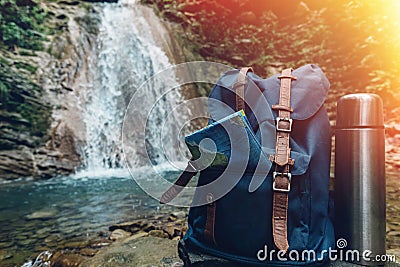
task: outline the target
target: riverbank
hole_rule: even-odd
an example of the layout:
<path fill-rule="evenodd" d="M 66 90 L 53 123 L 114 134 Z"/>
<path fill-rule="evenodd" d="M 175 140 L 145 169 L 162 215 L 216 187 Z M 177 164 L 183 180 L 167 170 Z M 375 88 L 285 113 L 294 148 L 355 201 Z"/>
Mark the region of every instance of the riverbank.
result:
<path fill-rule="evenodd" d="M 35 261 L 42 260 L 46 262 L 51 266 L 65 267 L 76 266 L 94 266 L 92 267 L 104 266 L 181 266 L 177 250 L 177 243 L 183 236 L 187 228 L 186 218 L 187 212 L 181 209 L 170 213 L 146 216 L 144 218 L 117 224 L 111 225 L 108 233 L 101 233 L 95 238 L 83 240 L 70 240 L 63 250 L 51 251 L 46 254 L 38 255 Z M 27 266 L 33 266 L 34 260 L 32 260 L 31 265 L 27 263 Z"/>
<path fill-rule="evenodd" d="M 126 187 L 131 181 L 126 184 L 121 184 L 114 187 L 107 185 L 103 189 L 111 192 L 108 194 L 97 192 L 104 195 L 104 199 L 97 201 L 90 205 L 81 203 L 88 209 L 94 209 L 93 213 L 85 216 L 93 218 L 87 222 L 77 219 L 85 214 L 68 215 L 68 210 L 64 204 L 64 215 L 55 221 L 65 220 L 65 224 L 60 224 L 54 228 L 50 226 L 44 226 L 45 221 L 52 225 L 51 221 L 57 210 L 62 210 L 59 206 L 27 214 L 24 225 L 28 227 L 30 222 L 40 222 L 42 226 L 27 230 L 45 237 L 43 241 L 37 242 L 36 252 L 29 254 L 23 253 L 9 254 L 10 250 L 0 248 L 0 261 L 2 266 L 14 266 L 17 261 L 21 262 L 21 257 L 25 258 L 24 262 L 34 261 L 44 251 L 50 266 L 113 266 L 181 266 L 181 262 L 177 255 L 178 251 L 178 242 L 184 235 L 187 229 L 187 208 L 177 208 L 159 204 L 148 196 L 139 192 L 126 195 L 119 191 L 120 198 L 111 198 L 117 193 L 116 188 Z M 400 223 L 398 201 L 400 197 L 400 183 L 394 170 L 388 170 L 387 175 L 387 230 L 386 235 L 387 254 L 396 256 L 400 262 Z M 20 243 L 30 242 L 20 234 L 13 239 L 18 245 L 21 251 Z M 55 230 L 60 227 L 70 234 L 63 237 Z M 135 192 L 134 188 L 128 187 L 128 191 Z M 100 214 L 106 219 L 100 220 Z M 95 198 L 95 194 L 88 198 Z M 107 221 L 114 221 L 114 223 L 107 223 Z M 345 266 L 343 264 L 331 266 Z M 392 264 L 386 266 L 400 266 Z M 98 211 L 94 210 L 97 205 Z"/>

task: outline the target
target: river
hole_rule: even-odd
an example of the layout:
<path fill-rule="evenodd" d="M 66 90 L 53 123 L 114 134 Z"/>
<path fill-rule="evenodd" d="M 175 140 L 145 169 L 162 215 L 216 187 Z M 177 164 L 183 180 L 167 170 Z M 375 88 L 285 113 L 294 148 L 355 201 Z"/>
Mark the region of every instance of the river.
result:
<path fill-rule="evenodd" d="M 0 266 L 19 266 L 28 260 L 32 260 L 40 253 L 44 251 L 53 251 L 73 247 L 74 243 L 92 239 L 102 233 L 108 235 L 108 227 L 113 224 L 162 213 L 170 212 L 172 207 L 160 204 L 141 190 L 133 180 L 130 174 L 126 171 L 119 170 L 109 172 L 97 177 L 83 174 L 67 177 L 59 177 L 44 181 L 21 181 L 17 183 L 0 185 L 0 211 L 2 215 L 0 219 Z M 164 174 L 172 179 L 176 178 L 177 172 L 168 172 Z M 142 169 L 133 175 L 140 176 L 145 176 L 147 172 Z"/>

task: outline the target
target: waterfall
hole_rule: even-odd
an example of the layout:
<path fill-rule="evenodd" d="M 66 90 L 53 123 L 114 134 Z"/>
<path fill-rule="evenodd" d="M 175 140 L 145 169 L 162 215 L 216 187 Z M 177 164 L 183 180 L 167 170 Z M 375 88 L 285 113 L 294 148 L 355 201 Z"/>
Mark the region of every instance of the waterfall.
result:
<path fill-rule="evenodd" d="M 86 102 L 84 114 L 84 121 L 86 128 L 86 135 L 85 162 L 86 171 L 96 171 L 108 169 L 124 168 L 121 139 L 121 127 L 128 102 L 139 86 L 156 73 L 172 65 L 168 58 L 161 48 L 157 45 L 153 33 L 161 29 L 154 29 L 143 14 L 143 6 L 131 0 L 125 0 L 111 4 L 104 4 L 95 51 L 90 59 L 90 69 L 92 80 L 90 88 L 87 88 Z M 158 130 L 168 111 L 177 101 L 181 101 L 182 98 L 177 90 L 166 96 L 160 96 L 158 90 L 159 86 L 149 84 L 141 97 L 140 104 L 136 109 L 140 110 L 140 105 L 153 105 L 155 103 L 152 115 L 148 119 L 147 124 L 150 131 L 146 136 L 147 151 L 153 163 L 159 164 L 166 160 L 159 148 L 160 136 Z M 134 148 L 134 156 L 138 166 L 143 165 L 144 146 L 139 145 Z M 142 138 L 144 133 L 135 133 L 133 128 L 133 132 L 130 138 Z M 176 136 L 177 130 L 171 128 L 167 134 Z M 175 77 L 171 77 L 169 83 L 174 82 Z M 178 116 L 175 120 L 179 120 Z"/>

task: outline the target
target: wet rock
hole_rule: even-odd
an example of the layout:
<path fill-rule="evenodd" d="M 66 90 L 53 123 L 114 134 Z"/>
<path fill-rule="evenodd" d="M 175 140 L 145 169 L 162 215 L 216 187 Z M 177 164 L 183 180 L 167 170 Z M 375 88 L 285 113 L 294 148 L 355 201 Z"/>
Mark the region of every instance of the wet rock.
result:
<path fill-rule="evenodd" d="M 0 176 L 4 179 L 9 180 L 7 179 L 12 179 L 16 177 L 20 178 L 21 177 L 28 176 L 35 170 L 33 160 L 33 154 L 27 149 L 19 151 L 15 150 L 6 150 L 0 151 Z"/>
<path fill-rule="evenodd" d="M 147 237 L 142 237 L 135 239 L 126 240 L 126 242 L 117 242 L 96 254 L 93 258 L 85 260 L 82 264 L 82 266 L 93 267 L 103 266 L 104 267 L 125 267 L 148 266 L 163 266 L 167 267 L 178 266 L 182 266 L 177 254 L 177 241 L 149 236 Z"/>
<path fill-rule="evenodd" d="M 124 241 L 126 242 L 136 239 L 150 235 L 149 234 L 149 233 L 141 231 L 133 235 L 126 240 Z"/>
<path fill-rule="evenodd" d="M 10 253 L 6 251 L 0 250 L 0 261 L 3 260 L 9 259 L 13 257 L 14 256 Z"/>
<path fill-rule="evenodd" d="M 169 234 L 162 230 L 151 230 L 149 233 L 150 236 L 162 238 L 169 238 Z"/>
<path fill-rule="evenodd" d="M 170 216 L 174 216 L 173 217 L 181 219 L 186 218 L 187 214 L 185 211 L 177 211 L 170 214 L 172 215 Z"/>
<path fill-rule="evenodd" d="M 134 221 L 126 222 L 118 224 L 115 224 L 109 227 L 109 231 L 113 231 L 117 229 L 121 229 L 125 231 L 133 233 L 138 231 L 141 229 L 146 227 L 148 223 L 147 222 L 146 220 L 136 220 Z"/>
<path fill-rule="evenodd" d="M 27 246 L 34 243 L 36 240 L 27 238 L 26 239 L 18 241 L 18 244 L 24 247 L 25 246 Z"/>
<path fill-rule="evenodd" d="M 131 236 L 131 233 L 123 230 L 121 229 L 117 229 L 113 231 L 110 236 L 109 239 L 113 241 L 121 240 L 125 239 L 130 236 Z"/>
<path fill-rule="evenodd" d="M 400 231 L 389 231 L 387 235 L 390 236 L 400 236 Z"/>
<path fill-rule="evenodd" d="M 81 255 L 86 256 L 92 257 L 93 256 L 98 252 L 98 249 L 88 248 L 82 248 L 79 252 Z"/>
<path fill-rule="evenodd" d="M 8 248 L 13 246 L 15 244 L 14 241 L 1 241 L 0 244 L 0 249 Z"/>
<path fill-rule="evenodd" d="M 70 241 L 63 244 L 63 247 L 66 248 L 76 249 L 77 248 L 83 248 L 87 246 L 88 246 L 89 242 L 88 240 L 77 240 L 73 241 Z"/>
<path fill-rule="evenodd" d="M 103 238 L 104 239 L 92 240 L 90 241 L 88 246 L 92 248 L 100 248 L 109 246 L 111 243 L 111 241 L 107 239 Z"/>
<path fill-rule="evenodd" d="M 45 228 L 38 229 L 36 232 L 37 235 L 40 236 L 46 236 L 53 230 L 49 227 L 43 227 Z"/>
<path fill-rule="evenodd" d="M 169 238 L 171 238 L 172 239 L 175 235 L 176 237 L 175 232 L 176 231 L 180 231 L 173 226 L 168 226 L 163 229 L 165 233 L 166 232 L 168 234 Z"/>
<path fill-rule="evenodd" d="M 45 220 L 53 218 L 58 212 L 56 209 L 47 209 L 43 210 L 42 210 L 34 212 L 26 216 L 25 218 L 29 220 Z"/>
<path fill-rule="evenodd" d="M 73 6 L 79 5 L 80 2 L 78 1 L 72 1 L 62 0 L 64 1 L 59 1 L 60 4 L 68 5 Z"/>
<path fill-rule="evenodd" d="M 61 241 L 61 238 L 59 234 L 55 234 L 51 235 L 45 238 L 44 241 L 49 247 L 51 247 L 55 245 L 57 245 L 58 242 Z"/>
<path fill-rule="evenodd" d="M 67 254 L 62 252 L 58 252 L 54 254 L 51 259 L 52 265 L 50 266 L 55 267 L 77 267 L 86 259 L 84 256 L 76 254 Z"/>

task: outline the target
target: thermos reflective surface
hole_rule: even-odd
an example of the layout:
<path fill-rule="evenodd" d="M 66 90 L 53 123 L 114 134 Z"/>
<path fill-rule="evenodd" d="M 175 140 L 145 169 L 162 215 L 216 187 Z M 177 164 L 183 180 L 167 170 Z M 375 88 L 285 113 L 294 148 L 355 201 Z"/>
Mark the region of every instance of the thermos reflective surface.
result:
<path fill-rule="evenodd" d="M 380 265 L 373 260 L 375 255 L 385 255 L 386 215 L 385 164 L 385 148 L 382 101 L 379 96 L 372 94 L 350 94 L 339 99 L 337 109 L 337 118 L 335 134 L 335 223 L 336 239 L 344 238 L 348 243 L 344 250 L 359 250 L 360 259 L 353 262 L 365 265 Z M 371 251 L 370 257 L 371 261 L 366 261 L 362 256 L 366 250 Z"/>

